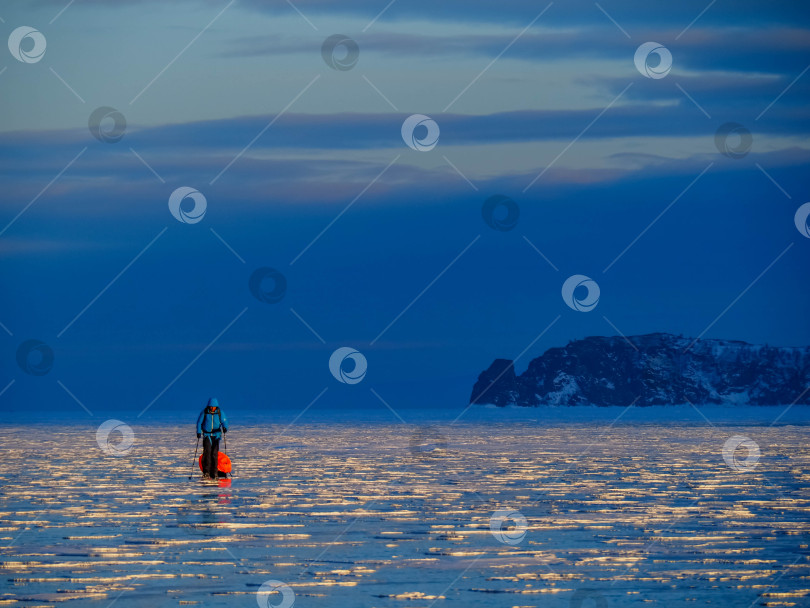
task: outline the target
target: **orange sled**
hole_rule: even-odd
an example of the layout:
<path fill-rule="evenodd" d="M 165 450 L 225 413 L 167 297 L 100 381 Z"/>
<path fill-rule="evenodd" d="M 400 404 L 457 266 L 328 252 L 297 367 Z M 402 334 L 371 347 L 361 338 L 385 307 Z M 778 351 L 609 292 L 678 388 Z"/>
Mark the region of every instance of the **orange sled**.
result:
<path fill-rule="evenodd" d="M 224 452 L 220 451 L 218 454 L 218 460 L 217 464 L 219 476 L 223 477 L 230 473 L 232 469 L 232 464 L 230 459 Z M 202 461 L 204 456 L 200 455 L 198 462 L 201 472 L 203 469 Z"/>

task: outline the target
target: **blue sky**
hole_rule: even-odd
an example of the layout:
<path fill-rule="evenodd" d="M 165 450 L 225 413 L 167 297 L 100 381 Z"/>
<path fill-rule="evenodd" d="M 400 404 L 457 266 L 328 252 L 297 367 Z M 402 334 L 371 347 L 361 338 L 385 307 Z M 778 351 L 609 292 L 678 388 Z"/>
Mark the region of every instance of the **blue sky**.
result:
<path fill-rule="evenodd" d="M 397 410 L 418 406 L 464 408 L 478 373 L 497 357 L 520 358 L 518 372 L 545 350 L 585 336 L 666 332 L 783 345 L 809 344 L 807 269 L 810 243 L 794 226 L 794 214 L 808 196 L 810 53 L 810 11 L 795 2 L 514 2 L 510 3 L 190 1 L 4 2 L 0 29 L 7 38 L 21 25 L 36 28 L 48 40 L 42 60 L 23 64 L 4 48 L 0 62 L 0 180 L 0 274 L 5 296 L 0 303 L 1 407 L 20 416 L 57 409 L 88 417 L 74 399 L 98 416 L 146 411 L 141 419 L 194 409 L 212 394 L 235 410 L 300 411 L 327 388 L 312 409 L 391 406 Z M 368 359 L 368 374 L 358 385 L 341 384 L 328 372 L 329 355 L 340 346 L 353 346 Z M 579 313 L 565 306 L 559 288 L 573 274 L 585 274 L 600 284 L 601 300 L 593 312 Z M 411 114 L 427 114 L 441 129 L 439 144 L 427 153 L 407 148 L 399 130 Z M 201 222 L 183 225 L 168 212 L 169 195 L 183 185 L 198 189 L 208 200 Z M 632 61 L 638 46 L 653 40 L 672 52 L 673 68 L 663 79 L 644 78 Z M 481 219 L 482 203 L 491 195 L 510 196 L 520 207 L 520 220 L 512 231 L 495 231 Z M 275 267 L 287 278 L 288 289 L 280 303 L 260 302 L 248 290 L 248 278 L 259 267 Z M 54 366 L 43 376 L 26 375 L 15 363 L 17 348 L 27 339 L 40 339 L 54 351 Z M 126 118 L 126 131 L 118 143 L 96 141 L 88 129 L 88 117 L 99 106 L 113 107 Z M 321 43 L 336 32 L 356 40 L 360 58 L 351 70 L 332 70 L 322 58 Z M 720 154 L 714 133 L 729 122 L 750 132 L 753 144 L 739 159 Z"/>

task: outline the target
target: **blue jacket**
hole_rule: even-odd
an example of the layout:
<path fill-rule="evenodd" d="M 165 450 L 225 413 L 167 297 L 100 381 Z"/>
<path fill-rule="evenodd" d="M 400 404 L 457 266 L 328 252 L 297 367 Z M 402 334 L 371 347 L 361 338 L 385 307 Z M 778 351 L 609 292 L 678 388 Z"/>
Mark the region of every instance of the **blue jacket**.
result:
<path fill-rule="evenodd" d="M 216 398 L 211 398 L 206 406 L 198 417 L 196 428 L 198 434 L 219 439 L 221 436 L 221 429 L 228 430 L 228 423 L 227 418 L 222 409 L 218 407 L 218 402 Z M 216 407 L 217 411 L 211 414 L 208 410 L 209 407 Z"/>

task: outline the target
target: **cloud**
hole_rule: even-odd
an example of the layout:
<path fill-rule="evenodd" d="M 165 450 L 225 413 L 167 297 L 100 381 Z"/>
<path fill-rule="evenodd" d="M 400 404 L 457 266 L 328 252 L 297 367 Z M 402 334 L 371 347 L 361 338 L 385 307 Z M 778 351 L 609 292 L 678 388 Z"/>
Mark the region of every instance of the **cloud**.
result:
<path fill-rule="evenodd" d="M 317 24 L 335 18 L 356 19 L 358 31 L 376 18 L 378 23 L 419 19 L 460 23 L 508 24 L 525 26 L 550 3 L 533 0 L 513 0 L 507 3 L 485 2 L 471 4 L 468 0 L 414 0 L 395 2 L 386 8 L 387 2 L 370 2 L 366 0 L 295 0 L 294 6 Z M 641 35 L 647 28 L 664 26 L 686 28 L 699 16 L 701 24 L 725 25 L 732 24 L 752 24 L 762 26 L 773 24 L 810 25 L 810 15 L 802 3 L 794 0 L 773 0 L 765 4 L 758 0 L 738 0 L 732 5 L 707 6 L 705 0 L 685 0 L 681 2 L 651 3 L 644 0 L 612 0 L 601 4 L 615 20 L 634 37 Z M 547 20 L 561 26 L 584 24 L 616 28 L 591 0 L 567 0 L 553 3 L 547 11 Z M 235 8 L 274 15 L 296 15 L 295 9 L 287 3 L 276 0 L 240 0 Z M 226 5 L 226 0 L 187 0 L 184 7 L 198 7 L 216 11 Z M 116 0 L 116 6 L 166 5 L 162 0 Z M 110 6 L 109 0 L 83 0 L 79 5 L 70 9 L 92 11 L 95 5 Z M 65 6 L 63 0 L 37 0 L 36 5 L 60 9 Z M 24 7 L 33 3 L 27 0 L 8 1 L 8 12 L 14 7 Z"/>
<path fill-rule="evenodd" d="M 376 177 L 390 160 L 402 156 L 374 186 L 373 194 L 381 198 L 406 186 L 424 195 L 453 192 L 464 181 L 441 155 L 449 154 L 463 167 L 475 157 L 489 158 L 466 176 L 483 188 L 521 189 L 592 122 L 601 110 L 503 112 L 479 116 L 452 114 L 437 117 L 442 129 L 440 154 L 429 156 L 407 150 L 399 137 L 402 114 L 288 114 L 281 118 L 248 152 L 233 160 L 273 117 L 250 117 L 143 128 L 134 127 L 119 144 L 108 145 L 97 142 L 83 129 L 0 134 L 1 176 L 5 183 L 3 207 L 12 215 L 36 196 L 86 145 L 87 151 L 43 194 L 42 200 L 73 200 L 81 209 L 105 210 L 120 201 L 162 201 L 176 186 L 189 185 L 236 201 L 299 204 L 348 202 Z M 634 175 L 693 173 L 711 160 L 725 160 L 714 147 L 714 131 L 727 118 L 708 119 L 677 91 L 681 98 L 677 105 L 636 104 L 612 107 L 585 133 L 573 151 L 543 176 L 544 183 L 589 183 L 630 178 Z M 810 127 L 809 108 L 785 108 L 779 103 L 753 130 L 756 145 L 745 161 L 769 167 L 792 167 L 808 160 L 808 150 L 790 142 Z M 587 141 L 605 143 L 579 158 L 576 153 Z M 715 112 L 703 90 L 690 82 L 690 90 Z M 141 206 L 131 204 L 117 212 L 141 213 Z M 532 144 L 537 144 L 535 162 L 524 155 Z M 162 177 L 164 184 L 141 162 L 142 158 Z M 638 148 L 643 140 L 652 144 Z"/>
<path fill-rule="evenodd" d="M 129 218 L 139 221 L 170 221 L 167 208 L 168 195 L 178 186 L 189 185 L 202 191 L 207 196 L 210 213 L 235 213 L 251 207 L 261 214 L 263 210 L 287 208 L 293 214 L 305 208 L 331 206 L 343 207 L 362 193 L 362 204 L 393 206 L 416 206 L 470 195 L 474 191 L 448 164 L 420 167 L 399 160 L 374 182 L 386 164 L 395 158 L 380 154 L 378 160 L 290 159 L 243 157 L 213 186 L 208 182 L 229 159 L 220 152 L 213 154 L 157 156 L 152 161 L 165 177 L 167 183 L 161 183 L 131 154 L 109 155 L 102 160 L 83 157 L 48 190 L 28 213 L 43 214 L 55 221 L 58 217 Z M 733 180 L 735 174 L 755 174 L 766 180 L 755 165 L 763 167 L 785 187 L 792 189 L 779 175 L 799 175 L 810 162 L 810 149 L 792 148 L 773 152 L 752 151 L 742 160 L 728 159 L 715 151 L 696 153 L 684 158 L 672 158 L 662 154 L 618 151 L 608 156 L 609 166 L 573 168 L 561 162 L 547 170 L 539 181 L 524 193 L 524 189 L 544 169 L 550 159 L 540 160 L 529 170 L 504 167 L 487 175 L 466 171 L 466 176 L 474 182 L 480 193 L 510 193 L 523 197 L 547 196 L 549 191 L 566 191 L 584 185 L 629 183 L 682 176 L 688 182 L 710 163 L 714 163 L 713 173 L 724 172 Z M 49 157 L 41 161 L 51 174 L 44 172 L 38 181 L 15 182 L 7 180 L 8 187 L 1 206 L 0 224 L 7 222 L 62 168 L 64 158 Z M 54 246 L 48 243 L 40 243 L 38 249 Z M 10 234 L 21 229 L 20 221 Z"/>
<path fill-rule="evenodd" d="M 452 58 L 476 56 L 495 58 L 509 46 L 507 58 L 524 60 L 537 64 L 546 64 L 568 59 L 612 59 L 625 62 L 629 72 L 633 70 L 632 54 L 642 41 L 654 40 L 666 46 L 673 53 L 676 70 L 726 71 L 796 75 L 806 66 L 810 43 L 809 30 L 793 26 L 761 27 L 754 24 L 748 26 L 704 27 L 695 26 L 686 37 L 678 38 L 681 28 L 657 28 L 646 31 L 644 39 L 630 40 L 613 30 L 594 26 L 525 32 L 512 47 L 517 32 L 455 34 L 402 31 L 386 29 L 386 24 L 355 36 L 363 54 L 378 53 L 397 58 L 411 57 L 423 60 L 444 57 Z M 309 37 L 275 35 L 249 36 L 234 40 L 221 55 L 227 57 L 249 57 L 298 53 L 311 54 L 313 49 Z"/>
<path fill-rule="evenodd" d="M 702 74 L 700 75 L 668 78 L 668 86 L 656 86 L 648 82 L 639 82 L 625 93 L 624 98 L 635 107 L 645 107 L 661 118 L 668 116 L 678 121 L 677 126 L 690 133 L 693 127 L 700 129 L 701 120 L 693 121 L 693 117 L 704 116 L 716 122 L 715 126 L 730 120 L 745 124 L 752 131 L 756 129 L 763 133 L 799 136 L 804 133 L 810 117 L 805 101 L 810 93 L 810 80 L 789 86 L 792 78 L 785 76 L 759 75 Z M 599 78 L 600 86 L 617 96 L 627 85 L 627 80 L 619 78 Z M 665 103 L 670 109 L 662 108 Z"/>
<path fill-rule="evenodd" d="M 439 3 L 432 0 L 411 0 L 407 2 L 396 2 L 384 13 L 382 19 L 387 21 L 420 18 L 457 22 L 470 22 L 527 24 L 549 3 L 532 0 L 516 0 L 506 3 L 483 2 L 472 4 L 467 0 L 445 0 Z M 621 2 L 612 1 L 604 5 L 614 18 L 633 34 L 633 30 L 656 25 L 677 23 L 685 29 L 706 7 L 706 2 L 699 0 L 654 4 L 641 0 L 625 0 Z M 700 16 L 703 23 L 741 22 L 768 23 L 809 23 L 810 17 L 800 5 L 790 0 L 777 0 L 764 4 L 756 0 L 738 0 L 731 8 L 716 7 Z M 363 26 L 376 16 L 386 5 L 382 2 L 372 7 L 367 0 L 296 0 L 295 7 L 314 19 L 316 15 L 337 15 L 356 16 Z M 579 23 L 604 24 L 609 27 L 614 27 L 590 0 L 569 0 L 554 3 L 547 12 L 548 20 L 567 25 Z M 272 14 L 287 14 L 291 8 L 274 0 L 245 0 L 243 5 Z"/>
<path fill-rule="evenodd" d="M 141 128 L 134 124 L 120 144 L 106 145 L 93 140 L 85 129 L 0 133 L 0 158 L 4 160 L 0 176 L 22 180 L 51 175 L 54 167 L 65 163 L 84 146 L 89 146 L 88 152 L 76 169 L 91 167 L 98 173 L 121 166 L 120 156 L 145 174 L 150 174 L 129 148 L 134 149 L 165 178 L 181 177 L 190 170 L 214 178 L 275 116 L 252 116 Z M 255 142 L 247 154 L 248 158 L 264 151 L 289 151 L 288 157 L 321 151 L 404 150 L 400 129 L 406 113 L 379 113 L 285 114 Z M 483 115 L 443 114 L 434 116 L 441 128 L 441 146 L 482 146 L 512 143 L 571 141 L 605 108 L 606 104 L 585 110 L 531 110 L 500 112 Z M 676 138 L 691 136 L 713 138 L 715 130 L 726 118 L 709 121 L 676 86 L 649 89 L 643 82 L 628 89 L 627 96 L 646 101 L 670 101 L 669 105 L 645 103 L 617 104 L 608 110 L 582 135 L 582 139 L 616 139 L 641 137 Z M 807 134 L 810 127 L 810 108 L 778 103 L 771 108 L 757 128 L 759 135 L 792 136 Z M 745 83 L 729 78 L 714 85 L 708 77 L 682 80 L 691 95 L 709 108 L 725 107 L 725 84 L 742 99 Z M 752 122 L 769 97 L 764 92 L 765 85 L 760 81 L 750 85 L 760 93 L 750 96 L 748 107 L 735 106 L 734 115 Z M 347 157 L 334 155 L 328 158 L 333 164 L 313 165 L 305 173 L 348 169 L 339 163 Z M 288 178 L 300 177 L 304 174 L 291 163 L 275 157 L 274 162 Z M 628 81 L 613 79 L 603 82 L 606 88 L 627 87 Z M 52 158 L 56 165 L 42 161 Z"/>

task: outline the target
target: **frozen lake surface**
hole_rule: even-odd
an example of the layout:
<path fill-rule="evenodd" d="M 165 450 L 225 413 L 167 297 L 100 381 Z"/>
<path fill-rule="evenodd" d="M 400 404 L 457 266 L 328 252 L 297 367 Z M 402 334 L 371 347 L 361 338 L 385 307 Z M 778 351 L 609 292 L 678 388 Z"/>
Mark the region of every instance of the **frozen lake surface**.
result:
<path fill-rule="evenodd" d="M 480 411 L 455 423 L 450 418 L 422 426 L 385 422 L 270 422 L 235 425 L 227 440 L 237 472 L 233 480 L 217 484 L 188 479 L 195 440 L 189 425 L 131 425 L 136 439 L 126 456 L 108 455 L 97 446 L 97 425 L 13 424 L 3 430 L 2 559 L 0 605 L 165 606 L 254 606 L 263 582 L 280 580 L 290 590 L 259 596 L 269 606 L 297 607 L 443 607 L 810 606 L 810 512 L 807 408 L 796 408 L 771 427 L 780 410 L 719 416 L 652 416 L 633 411 L 615 423 L 619 410 L 570 409 L 556 417 L 536 412 Z M 746 459 L 747 449 L 728 465 L 722 452 L 726 441 L 735 436 L 748 438 L 758 446 L 759 460 Z"/>

